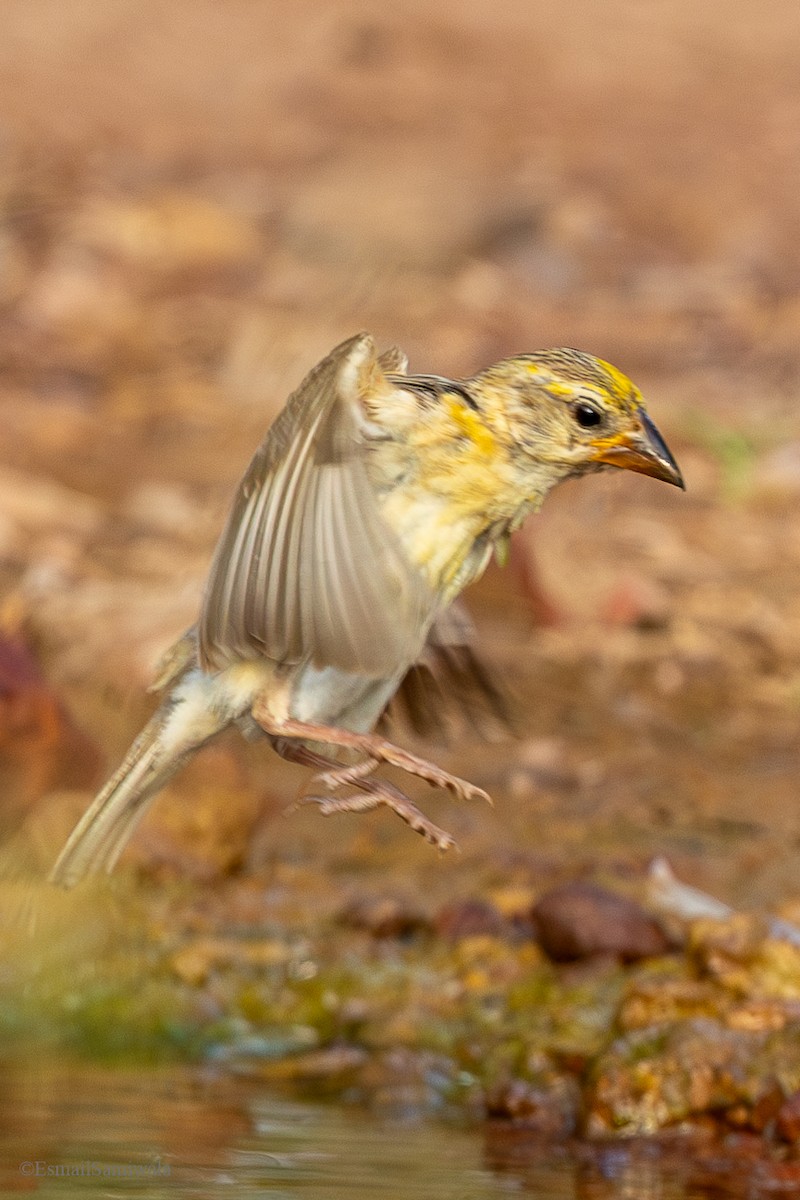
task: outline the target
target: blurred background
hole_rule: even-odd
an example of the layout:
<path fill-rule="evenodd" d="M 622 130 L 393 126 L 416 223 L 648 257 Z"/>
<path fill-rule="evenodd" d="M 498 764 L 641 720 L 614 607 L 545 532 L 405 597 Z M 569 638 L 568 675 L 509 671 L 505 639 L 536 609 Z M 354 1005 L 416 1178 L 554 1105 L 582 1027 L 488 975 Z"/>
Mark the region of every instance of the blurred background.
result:
<path fill-rule="evenodd" d="M 230 1020 L 233 1040 L 271 1020 L 349 1038 L 370 1005 L 331 1016 L 322 983 L 312 983 L 327 953 L 334 974 L 344 959 L 338 939 L 472 933 L 514 945 L 514 969 L 490 956 L 443 969 L 467 995 L 548 968 L 529 935 L 531 908 L 549 887 L 588 879 L 633 889 L 664 854 L 682 878 L 737 906 L 800 918 L 800 6 L 781 0 L 4 0 L 0 14 L 0 867 L 4 913 L 20 878 L 47 868 L 104 775 L 120 756 L 152 706 L 145 692 L 160 654 L 194 619 L 213 546 L 237 481 L 283 400 L 308 369 L 339 340 L 363 328 L 408 351 L 413 371 L 467 375 L 501 357 L 554 344 L 577 346 L 614 362 L 639 385 L 688 482 L 687 493 L 614 472 L 559 489 L 515 545 L 512 565 L 491 571 L 469 598 L 484 652 L 517 696 L 522 736 L 516 742 L 482 747 L 474 739 L 426 752 L 492 792 L 495 810 L 458 804 L 434 793 L 414 791 L 428 813 L 458 838 L 463 854 L 442 860 L 387 813 L 325 821 L 309 808 L 282 818 L 306 776 L 263 748 L 224 738 L 178 777 L 140 831 L 124 862 L 157 886 L 48 916 L 44 957 L 16 944 L 5 1028 L 68 1024 L 82 1046 L 193 1047 L 197 1027 Z M 572 1098 L 557 1132 L 576 1120 L 578 1077 L 615 1017 L 603 973 L 579 1034 L 559 1026 L 547 1059 Z M 702 957 L 691 985 L 713 977 L 730 1003 L 744 991 L 731 943 Z M 349 930 L 312 946 L 284 933 L 345 912 Z M 406 999 L 370 1000 L 391 1018 L 385 1045 L 412 1040 Z M 621 1121 L 646 1131 L 675 1114 L 621 1106 Z M 626 959 L 664 951 L 652 932 L 611 951 Z M 798 964 L 780 974 L 777 994 L 797 1002 Z M 742 1016 L 739 1029 L 778 1028 L 783 1016 Z M 520 1094 L 508 1090 L 483 1106 L 507 1116 Z M 463 994 L 420 984 L 416 1002 Z M 559 1015 L 574 1010 L 548 974 Z M 117 953 L 138 929 L 139 955 Z M 60 1074 L 49 1093 L 72 1096 Z"/>
<path fill-rule="evenodd" d="M 800 101 L 793 62 L 800 15 L 793 4 L 771 4 L 754 27 L 749 5 L 636 4 L 548 3 L 405 3 L 395 12 L 370 3 L 253 3 L 8 0 L 0 45 L 0 569 L 4 642 L 0 655 L 2 826 L 15 860 L 47 865 L 74 817 L 149 709 L 144 690 L 160 653 L 194 618 L 209 557 L 237 479 L 287 393 L 328 348 L 361 327 L 408 350 L 414 370 L 464 375 L 503 356 L 552 344 L 576 345 L 614 361 L 639 383 L 687 478 L 688 494 L 613 474 L 560 489 L 516 548 L 514 568 L 491 573 L 472 600 L 487 652 L 520 694 L 524 739 L 511 749 L 453 748 L 451 757 L 499 800 L 492 816 L 425 796 L 466 841 L 546 845 L 556 870 L 578 867 L 573 853 L 641 856 L 669 850 L 694 879 L 769 901 L 783 895 L 798 866 L 796 793 L 800 691 L 800 420 L 799 411 Z M 313 812 L 274 824 L 304 775 L 231 739 L 183 776 L 138 839 L 136 857 L 206 877 L 262 862 L 273 842 L 317 837 Z M 391 836 L 381 815 L 338 823 L 343 839 Z"/>

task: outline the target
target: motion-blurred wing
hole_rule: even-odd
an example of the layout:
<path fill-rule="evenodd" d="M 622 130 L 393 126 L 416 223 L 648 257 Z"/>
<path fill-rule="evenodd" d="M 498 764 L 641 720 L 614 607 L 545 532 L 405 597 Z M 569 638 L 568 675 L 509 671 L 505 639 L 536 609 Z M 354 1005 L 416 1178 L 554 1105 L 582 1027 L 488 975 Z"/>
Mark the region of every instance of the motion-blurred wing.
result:
<path fill-rule="evenodd" d="M 274 423 L 244 476 L 214 557 L 200 621 L 200 657 L 206 669 L 220 669 L 236 660 L 266 657 L 284 665 L 308 661 L 374 677 L 389 676 L 416 657 L 436 599 L 407 559 L 397 538 L 381 516 L 366 470 L 361 395 L 383 377 L 372 339 L 364 333 L 342 344 L 310 372 Z M 393 351 L 391 363 L 396 370 L 401 356 Z"/>
<path fill-rule="evenodd" d="M 465 734 L 478 733 L 483 739 L 494 741 L 517 733 L 510 698 L 473 649 L 473 625 L 463 605 L 455 603 L 437 616 L 419 659 L 407 672 L 387 710 L 386 717 L 389 724 L 398 721 L 408 726 L 418 735 L 434 741 L 450 742 Z"/>

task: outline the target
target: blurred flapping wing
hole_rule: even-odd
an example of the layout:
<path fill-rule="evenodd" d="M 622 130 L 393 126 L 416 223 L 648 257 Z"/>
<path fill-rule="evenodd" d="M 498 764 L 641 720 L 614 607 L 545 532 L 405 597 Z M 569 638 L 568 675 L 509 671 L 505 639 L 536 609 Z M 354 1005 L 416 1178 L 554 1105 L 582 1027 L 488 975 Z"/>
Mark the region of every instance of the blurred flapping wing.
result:
<path fill-rule="evenodd" d="M 496 741 L 518 734 L 513 700 L 473 648 L 474 630 L 471 619 L 463 606 L 457 602 L 436 616 L 420 657 L 406 673 L 383 718 L 383 723 L 390 727 L 397 723 L 410 727 L 419 736 L 446 744 L 477 733 L 483 740 Z"/>

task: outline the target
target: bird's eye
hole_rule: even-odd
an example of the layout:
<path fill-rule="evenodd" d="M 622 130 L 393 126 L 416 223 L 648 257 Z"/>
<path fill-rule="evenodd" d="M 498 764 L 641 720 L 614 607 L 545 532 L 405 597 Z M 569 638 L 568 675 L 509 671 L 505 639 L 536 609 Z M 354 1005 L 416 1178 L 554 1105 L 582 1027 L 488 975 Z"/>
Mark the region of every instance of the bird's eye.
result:
<path fill-rule="evenodd" d="M 574 407 L 573 411 L 576 421 L 582 428 L 587 429 L 600 425 L 603 420 L 603 414 L 592 405 L 586 402 L 578 402 Z"/>

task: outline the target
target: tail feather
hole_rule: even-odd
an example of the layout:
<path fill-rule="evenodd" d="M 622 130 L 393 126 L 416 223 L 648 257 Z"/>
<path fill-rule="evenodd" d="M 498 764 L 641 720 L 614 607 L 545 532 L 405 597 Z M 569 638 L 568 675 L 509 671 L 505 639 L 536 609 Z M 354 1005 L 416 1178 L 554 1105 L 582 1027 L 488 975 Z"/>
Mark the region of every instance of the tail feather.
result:
<path fill-rule="evenodd" d="M 164 722 L 164 711 L 160 710 L 147 724 L 131 747 L 121 765 L 104 786 L 73 831 L 50 873 L 49 881 L 67 887 L 72 886 L 88 875 L 111 871 L 139 822 L 157 793 L 183 764 L 188 754 L 176 754 L 165 750 L 161 738 Z"/>

